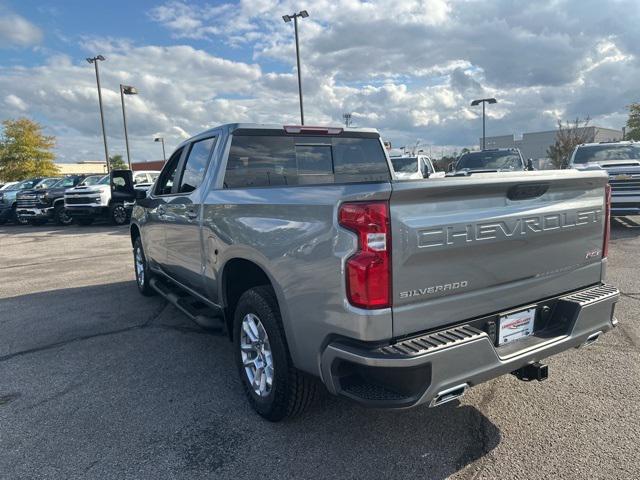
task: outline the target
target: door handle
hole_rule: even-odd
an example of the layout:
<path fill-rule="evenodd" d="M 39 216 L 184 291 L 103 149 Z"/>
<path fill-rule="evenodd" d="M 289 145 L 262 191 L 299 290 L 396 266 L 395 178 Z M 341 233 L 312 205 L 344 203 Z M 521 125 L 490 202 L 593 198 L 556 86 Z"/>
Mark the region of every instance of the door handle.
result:
<path fill-rule="evenodd" d="M 198 213 L 196 211 L 192 210 L 188 210 L 186 213 L 186 216 L 190 219 L 195 219 L 198 217 Z"/>

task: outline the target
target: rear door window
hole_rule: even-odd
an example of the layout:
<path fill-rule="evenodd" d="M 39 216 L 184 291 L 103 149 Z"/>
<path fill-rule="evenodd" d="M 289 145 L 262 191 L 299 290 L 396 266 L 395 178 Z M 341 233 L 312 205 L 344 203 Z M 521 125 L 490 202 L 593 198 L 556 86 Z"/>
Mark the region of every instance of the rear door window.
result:
<path fill-rule="evenodd" d="M 244 135 L 233 135 L 224 182 L 224 188 L 238 188 L 291 185 L 300 185 L 380 181 L 389 181 L 390 177 L 385 155 L 378 138 L 348 138 L 326 136 Z"/>

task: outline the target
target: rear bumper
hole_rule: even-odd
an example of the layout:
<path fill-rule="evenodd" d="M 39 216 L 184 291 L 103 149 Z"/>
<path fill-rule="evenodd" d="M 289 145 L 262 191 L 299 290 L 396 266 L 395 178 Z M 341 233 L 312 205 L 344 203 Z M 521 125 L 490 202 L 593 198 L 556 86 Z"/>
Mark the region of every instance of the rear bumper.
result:
<path fill-rule="evenodd" d="M 618 289 L 607 285 L 600 285 L 560 297 L 551 317 L 564 326 L 562 333 L 556 329 L 552 332 L 542 331 L 510 345 L 497 348 L 487 333 L 475 327 L 464 324 L 400 341 L 394 344 L 369 346 L 361 342 L 337 341 L 328 344 L 321 356 L 322 379 L 330 392 L 348 397 L 369 406 L 385 408 L 404 408 L 425 403 L 432 405 L 447 391 L 473 386 L 571 348 L 583 345 L 598 334 L 607 332 L 615 326 L 614 307 L 619 297 Z"/>

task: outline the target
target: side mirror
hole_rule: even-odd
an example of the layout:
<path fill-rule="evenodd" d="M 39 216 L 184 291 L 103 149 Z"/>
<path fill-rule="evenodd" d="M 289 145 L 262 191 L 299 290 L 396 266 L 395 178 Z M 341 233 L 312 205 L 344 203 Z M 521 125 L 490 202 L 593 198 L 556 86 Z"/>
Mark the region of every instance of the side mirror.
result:
<path fill-rule="evenodd" d="M 143 189 L 135 189 L 135 199 L 138 200 L 142 200 L 146 198 L 147 196 L 147 190 Z"/>
<path fill-rule="evenodd" d="M 453 163 L 449 164 L 447 168 L 447 172 L 453 172 L 455 169 L 455 165 L 456 164 Z"/>
<path fill-rule="evenodd" d="M 527 161 L 526 166 L 527 170 L 531 171 L 535 170 L 534 166 L 533 165 L 533 161 L 530 157 Z"/>
<path fill-rule="evenodd" d="M 112 170 L 110 176 L 110 182 L 112 199 L 116 201 L 126 201 L 130 202 L 136 199 L 136 193 L 134 187 L 132 171 L 128 170 Z"/>

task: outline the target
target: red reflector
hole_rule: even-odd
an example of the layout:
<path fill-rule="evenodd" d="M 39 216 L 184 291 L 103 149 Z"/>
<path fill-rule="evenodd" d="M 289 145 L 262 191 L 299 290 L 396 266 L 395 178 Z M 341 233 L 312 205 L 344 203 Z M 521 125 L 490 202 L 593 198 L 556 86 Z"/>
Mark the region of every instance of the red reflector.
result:
<path fill-rule="evenodd" d="M 332 135 L 338 135 L 343 132 L 343 128 L 337 127 L 325 127 L 303 126 L 284 126 L 285 132 L 289 134 L 314 134 L 319 135 L 323 134 Z"/>
<path fill-rule="evenodd" d="M 602 258 L 606 258 L 608 255 L 609 242 L 610 238 L 611 208 L 611 187 L 609 183 L 605 187 L 605 198 L 604 229 L 604 233 L 602 253 Z"/>
<path fill-rule="evenodd" d="M 347 296 L 351 304 L 360 308 L 371 309 L 386 308 L 391 305 L 391 244 L 389 210 L 388 201 L 376 201 L 374 202 L 355 202 L 342 204 L 339 211 L 338 219 L 341 226 L 355 232 L 358 236 L 358 251 L 349 258 L 346 263 L 346 276 Z"/>

